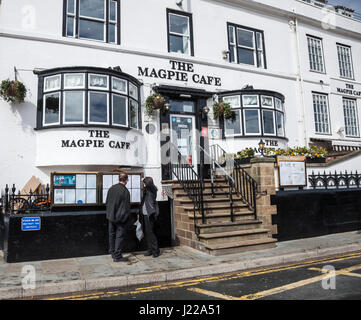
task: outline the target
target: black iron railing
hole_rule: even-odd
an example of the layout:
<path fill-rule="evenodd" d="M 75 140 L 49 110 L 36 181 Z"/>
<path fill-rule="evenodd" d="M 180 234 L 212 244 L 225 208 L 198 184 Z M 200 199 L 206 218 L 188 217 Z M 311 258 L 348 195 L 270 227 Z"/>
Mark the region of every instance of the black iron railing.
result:
<path fill-rule="evenodd" d="M 323 174 L 318 172 L 316 175 L 313 171 L 308 178 L 311 188 L 316 189 L 338 189 L 357 188 L 361 188 L 361 174 L 357 173 L 357 171 L 354 173 L 345 171 L 345 173 L 339 172 L 338 174 L 337 172 L 331 173 L 332 172 L 326 173 L 325 170 Z"/>
<path fill-rule="evenodd" d="M 213 159 L 219 159 L 219 163 L 223 163 L 226 171 L 230 173 L 234 180 L 234 188 L 236 192 L 246 203 L 254 212 L 255 219 L 257 217 L 256 194 L 258 186 L 256 181 L 253 177 L 249 175 L 245 169 L 235 162 L 232 155 L 228 154 L 218 145 L 213 145 L 209 148 Z"/>
<path fill-rule="evenodd" d="M 232 222 L 234 221 L 233 200 L 232 194 L 235 183 L 233 178 L 232 177 L 221 164 L 219 164 L 218 160 L 217 162 L 218 158 L 215 158 L 207 152 L 200 146 L 199 147 L 201 152 L 203 152 L 206 162 L 211 164 L 210 168 L 211 186 L 211 193 L 212 199 L 215 195 L 215 178 L 219 177 L 223 177 L 223 178 L 226 182 L 228 185 L 228 189 L 230 208 L 230 217 Z"/>
<path fill-rule="evenodd" d="M 205 216 L 203 200 L 203 196 L 204 182 L 195 171 L 192 165 L 191 166 L 184 155 L 183 157 L 176 147 L 172 144 L 170 144 L 170 150 L 169 148 L 170 156 L 169 161 L 170 171 L 178 180 L 181 185 L 188 196 L 192 201 L 194 209 L 193 211 L 194 215 L 194 225 L 196 234 L 199 235 L 199 231 L 197 227 L 196 220 L 196 213 L 199 212 L 201 216 L 202 223 L 205 223 Z"/>
<path fill-rule="evenodd" d="M 50 211 L 50 197 L 49 193 L 50 189 L 48 184 L 40 194 L 35 193 L 31 191 L 27 194 L 21 194 L 19 190 L 17 194 L 15 185 L 10 189 L 6 184 L 5 190 L 5 194 L 1 198 L 2 207 L 5 214 L 15 214 L 30 213 L 36 211 Z"/>

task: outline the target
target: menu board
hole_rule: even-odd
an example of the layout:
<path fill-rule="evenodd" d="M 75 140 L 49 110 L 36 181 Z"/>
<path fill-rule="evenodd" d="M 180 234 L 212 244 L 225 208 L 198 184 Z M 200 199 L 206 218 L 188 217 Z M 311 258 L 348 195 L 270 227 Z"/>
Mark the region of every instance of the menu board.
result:
<path fill-rule="evenodd" d="M 136 173 L 138 174 L 128 174 L 128 182 L 126 186 L 130 193 L 130 202 L 133 203 L 140 203 L 141 201 L 141 174 Z M 103 204 L 105 204 L 108 191 L 111 186 L 116 184 L 119 183 L 119 175 L 117 174 L 103 174 L 102 177 L 102 200 Z"/>
<path fill-rule="evenodd" d="M 53 184 L 54 196 L 53 201 L 54 205 L 68 205 L 97 204 L 97 173 L 65 174 L 53 173 Z"/>
<path fill-rule="evenodd" d="M 279 157 L 277 161 L 279 170 L 279 181 L 280 187 L 289 187 L 306 186 L 307 183 L 306 178 L 306 172 L 305 157 Z"/>

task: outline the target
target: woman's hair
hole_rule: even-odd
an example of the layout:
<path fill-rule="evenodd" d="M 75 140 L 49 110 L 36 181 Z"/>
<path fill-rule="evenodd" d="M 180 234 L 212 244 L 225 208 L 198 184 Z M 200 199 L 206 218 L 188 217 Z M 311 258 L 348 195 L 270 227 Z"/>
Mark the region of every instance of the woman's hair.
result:
<path fill-rule="evenodd" d="M 143 179 L 143 183 L 146 185 L 145 190 L 151 191 L 152 193 L 156 194 L 158 190 L 156 186 L 154 185 L 153 178 L 151 177 L 146 177 Z"/>

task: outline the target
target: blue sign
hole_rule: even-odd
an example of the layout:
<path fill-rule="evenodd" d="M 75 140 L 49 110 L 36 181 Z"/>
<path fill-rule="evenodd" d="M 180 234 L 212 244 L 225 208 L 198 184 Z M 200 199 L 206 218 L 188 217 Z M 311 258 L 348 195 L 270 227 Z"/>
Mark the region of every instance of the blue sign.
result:
<path fill-rule="evenodd" d="M 24 231 L 36 231 L 40 230 L 40 221 L 41 223 L 40 217 L 23 217 L 21 220 L 21 230 Z"/>

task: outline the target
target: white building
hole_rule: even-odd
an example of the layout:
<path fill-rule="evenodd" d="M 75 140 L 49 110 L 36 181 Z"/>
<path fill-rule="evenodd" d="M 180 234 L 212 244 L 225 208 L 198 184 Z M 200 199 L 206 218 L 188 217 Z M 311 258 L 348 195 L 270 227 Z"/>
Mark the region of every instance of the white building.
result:
<path fill-rule="evenodd" d="M 182 153 L 192 156 L 193 163 L 197 162 L 196 141 L 202 127 L 208 127 L 210 144 L 219 144 L 228 152 L 235 152 L 246 147 L 256 147 L 261 138 L 272 147 L 307 146 L 315 140 L 326 140 L 333 145 L 361 148 L 360 129 L 361 67 L 357 59 L 361 54 L 361 22 L 313 1 L 287 0 L 139 0 L 135 1 L 127 0 L 1 0 L 0 5 L 0 80 L 17 78 L 25 84 L 28 93 L 24 103 L 13 104 L 0 100 L 0 134 L 1 138 L 0 185 L 15 183 L 20 189 L 33 175 L 46 184 L 50 182 L 50 173 L 54 171 L 109 171 L 121 167 L 144 171 L 144 176 L 153 176 L 158 186 L 162 178 L 162 157 L 161 146 L 168 141 L 163 138 L 173 130 L 179 135 L 169 137 Z M 236 122 L 213 121 L 212 111 L 206 116 L 201 112 L 206 105 L 212 110 L 214 99 L 229 101 L 236 112 Z M 162 93 L 172 108 L 162 116 L 157 110 L 154 117 L 146 117 L 144 103 L 153 90 Z M 159 200 L 165 200 L 167 196 L 159 194 Z M 189 133 L 181 137 L 182 130 Z"/>

